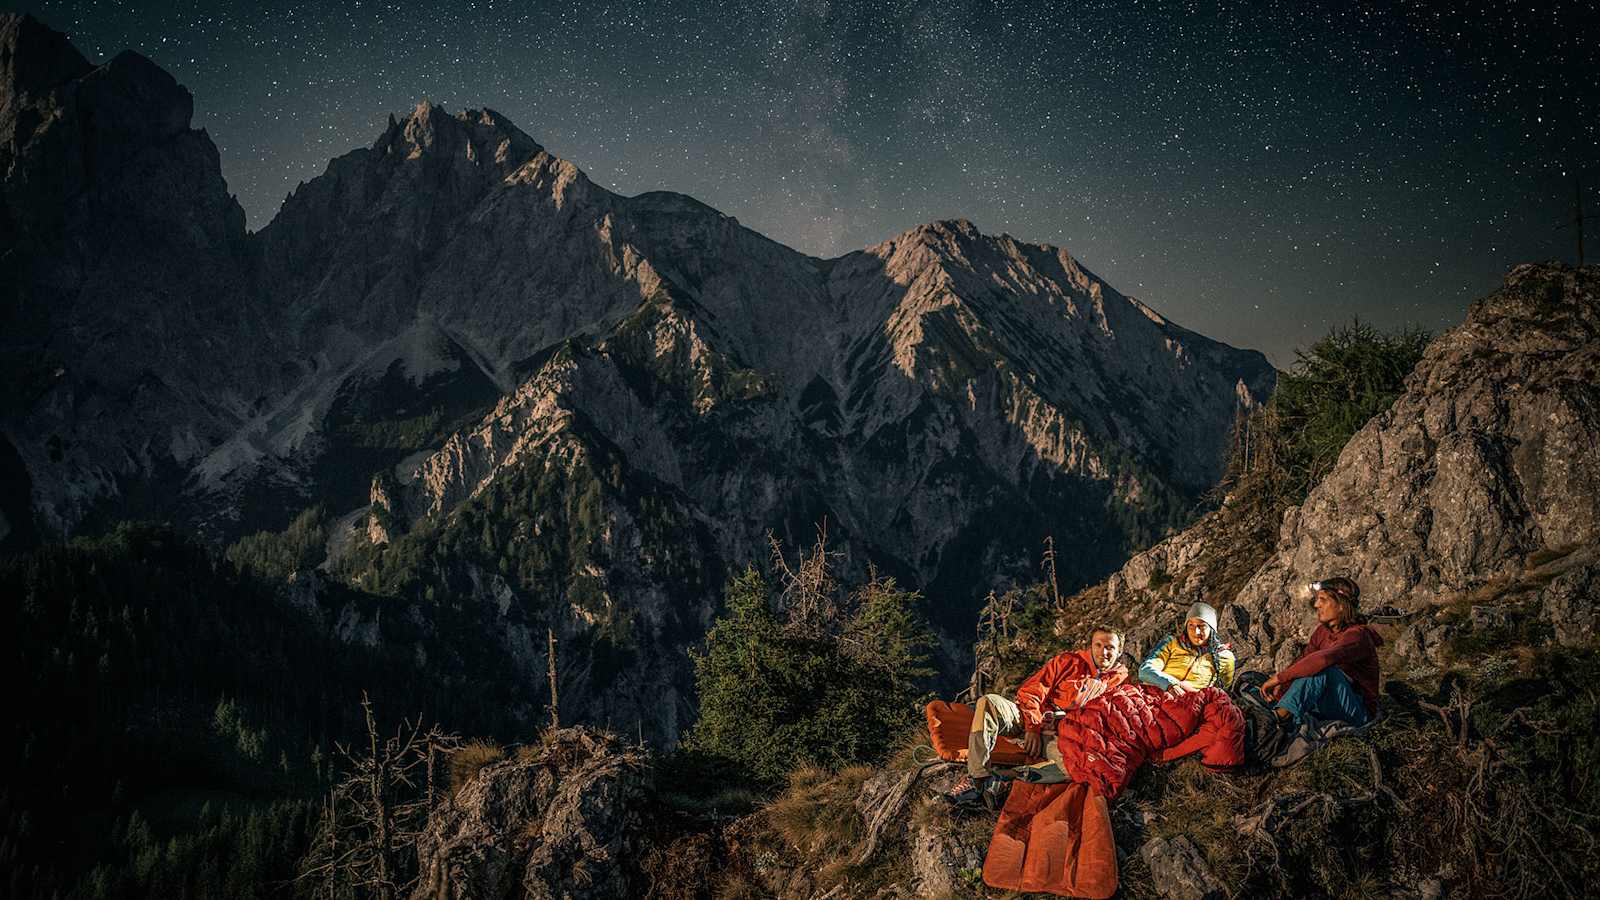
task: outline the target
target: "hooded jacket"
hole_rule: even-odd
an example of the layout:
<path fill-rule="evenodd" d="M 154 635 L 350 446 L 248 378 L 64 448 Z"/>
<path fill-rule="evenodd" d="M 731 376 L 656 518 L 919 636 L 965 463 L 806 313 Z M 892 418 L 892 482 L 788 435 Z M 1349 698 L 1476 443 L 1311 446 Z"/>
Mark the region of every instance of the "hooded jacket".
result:
<path fill-rule="evenodd" d="M 1235 656 L 1230 647 L 1219 642 L 1214 634 L 1205 647 L 1197 649 L 1179 635 L 1169 635 L 1147 655 L 1138 671 L 1138 677 L 1141 682 L 1166 690 L 1179 680 L 1197 688 L 1201 688 L 1215 685 L 1226 689 L 1231 686 L 1235 671 Z"/>
<path fill-rule="evenodd" d="M 1287 685 L 1294 679 L 1318 674 L 1330 666 L 1338 667 L 1357 688 L 1363 698 L 1369 717 L 1377 715 L 1380 672 L 1377 649 L 1384 642 L 1375 630 L 1364 624 L 1351 624 L 1336 632 L 1324 624 L 1320 624 L 1313 632 L 1305 649 L 1296 661 L 1276 674 L 1279 684 Z"/>

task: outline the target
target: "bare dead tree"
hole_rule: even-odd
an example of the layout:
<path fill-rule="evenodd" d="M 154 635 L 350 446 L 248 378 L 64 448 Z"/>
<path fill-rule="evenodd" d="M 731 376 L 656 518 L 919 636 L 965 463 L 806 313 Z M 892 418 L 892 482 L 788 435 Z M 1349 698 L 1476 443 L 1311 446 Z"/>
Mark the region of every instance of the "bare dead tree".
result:
<path fill-rule="evenodd" d="M 985 599 L 985 603 L 979 613 L 977 628 L 977 638 L 979 644 L 989 643 L 993 650 L 998 650 L 998 618 L 997 614 L 998 600 L 995 591 L 991 589 Z"/>
<path fill-rule="evenodd" d="M 817 537 L 810 553 L 801 550 L 797 567 L 791 567 L 776 536 L 769 532 L 773 568 L 781 584 L 780 597 L 787 615 L 787 626 L 808 634 L 832 633 L 837 630 L 841 613 L 836 584 L 831 572 L 830 557 L 836 558 L 842 554 L 827 549 L 826 520 L 817 525 Z"/>
<path fill-rule="evenodd" d="M 967 688 L 958 698 L 975 699 L 983 694 L 999 666 L 1003 655 L 1010 649 L 1015 634 L 1010 618 L 1018 609 L 1018 596 L 1015 590 L 1000 594 L 990 590 L 978 615 L 975 650 L 975 669 Z"/>
<path fill-rule="evenodd" d="M 1046 571 L 1051 591 L 1053 606 L 1058 612 L 1062 610 L 1062 601 L 1059 591 L 1057 576 L 1056 557 L 1053 541 L 1053 536 L 1047 535 L 1044 542 L 1045 546 L 1041 567 Z"/>
<path fill-rule="evenodd" d="M 436 755 L 460 749 L 460 737 L 443 732 L 438 726 L 422 729 L 420 716 L 412 722 L 402 721 L 392 737 L 380 738 L 371 702 L 364 693 L 362 703 L 368 732 L 365 753 L 340 744 L 335 747 L 346 763 L 349 774 L 331 789 L 311 849 L 303 861 L 298 880 L 310 885 L 313 896 L 331 898 L 362 896 L 391 900 L 407 892 L 415 881 L 415 848 L 434 800 Z"/>
<path fill-rule="evenodd" d="M 1574 176 L 1574 201 L 1572 217 L 1558 226 L 1559 230 L 1574 226 L 1576 231 L 1577 249 L 1577 265 L 1581 268 L 1585 263 L 1584 238 L 1584 221 L 1598 217 L 1591 215 L 1586 216 L 1583 210 L 1581 180 L 1579 176 L 1575 171 Z"/>
<path fill-rule="evenodd" d="M 560 727 L 556 651 L 557 642 L 552 628 L 547 628 L 548 648 L 548 676 L 550 696 L 550 728 L 557 731 Z"/>

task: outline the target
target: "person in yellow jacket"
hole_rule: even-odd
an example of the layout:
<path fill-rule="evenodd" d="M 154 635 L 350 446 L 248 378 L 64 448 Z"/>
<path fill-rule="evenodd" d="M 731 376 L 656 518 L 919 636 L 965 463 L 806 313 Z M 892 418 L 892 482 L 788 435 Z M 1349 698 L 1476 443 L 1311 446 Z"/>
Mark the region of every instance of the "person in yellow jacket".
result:
<path fill-rule="evenodd" d="M 1190 608 L 1184 622 L 1176 634 L 1168 636 L 1146 656 L 1138 671 L 1139 680 L 1176 695 L 1215 685 L 1225 690 L 1231 686 L 1235 672 L 1235 657 L 1228 645 L 1221 642 L 1217 634 L 1217 612 L 1205 602 L 1196 602 Z"/>

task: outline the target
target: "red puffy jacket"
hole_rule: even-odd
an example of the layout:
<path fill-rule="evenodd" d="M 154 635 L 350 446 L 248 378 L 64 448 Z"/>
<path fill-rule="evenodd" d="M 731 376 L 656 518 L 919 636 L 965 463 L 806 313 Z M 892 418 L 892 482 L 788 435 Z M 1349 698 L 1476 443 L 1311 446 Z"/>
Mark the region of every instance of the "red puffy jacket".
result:
<path fill-rule="evenodd" d="M 1222 689 L 1211 687 L 1174 697 L 1150 685 L 1131 683 L 1116 687 L 1080 709 L 1070 709 L 1057 726 L 1056 737 L 1067 774 L 1075 781 L 1083 781 L 1109 801 L 1119 795 L 1137 770 L 1149 757 L 1163 762 L 1201 750 L 1203 765 L 1222 769 L 1243 764 L 1244 719 L 1240 711 Z"/>
<path fill-rule="evenodd" d="M 1128 674 L 1127 668 L 1120 664 L 1103 671 L 1097 669 L 1088 650 L 1075 650 L 1061 653 L 1049 660 L 1018 688 L 1016 699 L 1027 732 L 1041 732 L 1044 714 L 1052 709 L 1072 707 L 1076 702 L 1077 693 L 1088 679 L 1105 681 L 1109 690 L 1126 681 Z"/>

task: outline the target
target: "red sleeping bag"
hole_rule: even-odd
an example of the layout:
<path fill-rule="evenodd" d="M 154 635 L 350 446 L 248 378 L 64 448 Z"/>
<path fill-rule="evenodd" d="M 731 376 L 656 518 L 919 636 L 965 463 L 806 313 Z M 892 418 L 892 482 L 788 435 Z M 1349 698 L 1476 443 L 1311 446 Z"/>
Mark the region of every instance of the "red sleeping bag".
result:
<path fill-rule="evenodd" d="M 1057 724 L 1056 735 L 1065 770 L 1073 781 L 1085 782 L 1108 800 L 1115 800 L 1145 760 L 1168 761 L 1199 751 L 1203 765 L 1214 768 L 1234 767 L 1243 764 L 1244 719 L 1242 714 L 1221 688 L 1209 687 L 1173 698 L 1157 688 L 1143 684 L 1124 684 L 1106 693 L 1082 709 L 1073 709 Z"/>

